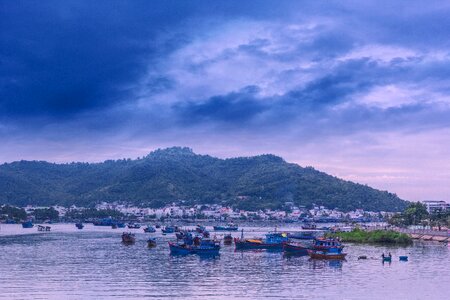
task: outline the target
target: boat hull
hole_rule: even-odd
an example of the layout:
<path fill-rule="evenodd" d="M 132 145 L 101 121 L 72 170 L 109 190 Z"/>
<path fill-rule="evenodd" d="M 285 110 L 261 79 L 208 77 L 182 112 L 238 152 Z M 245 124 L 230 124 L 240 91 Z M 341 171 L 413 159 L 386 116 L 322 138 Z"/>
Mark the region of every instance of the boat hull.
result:
<path fill-rule="evenodd" d="M 282 250 L 283 248 L 283 243 L 269 243 L 271 244 L 265 243 L 258 243 L 254 242 L 244 241 L 237 239 L 235 239 L 235 246 L 236 250 L 249 250 L 256 249 L 277 250 Z"/>
<path fill-rule="evenodd" d="M 215 226 L 213 227 L 214 231 L 237 231 L 238 229 L 238 227 L 229 227 L 219 226 Z"/>
<path fill-rule="evenodd" d="M 220 250 L 220 246 L 214 247 L 209 247 L 193 246 L 179 245 L 172 243 L 169 242 L 169 247 L 171 255 L 172 254 L 185 255 L 189 254 L 210 255 L 219 255 Z"/>
<path fill-rule="evenodd" d="M 308 254 L 311 258 L 315 259 L 319 259 L 338 260 L 344 260 L 347 254 L 345 253 L 338 253 L 334 254 L 326 253 L 319 253 L 315 251 L 309 250 L 308 249 Z"/>
<path fill-rule="evenodd" d="M 308 248 L 300 245 L 297 245 L 286 243 L 284 244 L 283 245 L 283 250 L 287 253 L 300 254 L 304 255 L 308 255 Z"/>

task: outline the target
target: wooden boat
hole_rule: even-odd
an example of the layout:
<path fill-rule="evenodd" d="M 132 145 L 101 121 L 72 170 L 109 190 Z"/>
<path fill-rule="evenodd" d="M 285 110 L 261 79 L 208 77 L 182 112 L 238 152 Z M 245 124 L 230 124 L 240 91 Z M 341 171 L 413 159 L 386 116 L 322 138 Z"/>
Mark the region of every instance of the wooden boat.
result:
<path fill-rule="evenodd" d="M 144 231 L 144 232 L 148 233 L 152 233 L 156 232 L 156 229 L 152 226 L 149 225 L 147 226 L 143 229 Z"/>
<path fill-rule="evenodd" d="M 213 226 L 214 231 L 236 231 L 238 230 L 238 226 L 233 224 L 234 223 L 230 223 L 225 226 Z"/>
<path fill-rule="evenodd" d="M 231 245 L 233 240 L 233 238 L 231 234 L 228 234 L 224 236 L 223 241 L 224 245 Z"/>
<path fill-rule="evenodd" d="M 147 241 L 147 246 L 150 248 L 156 247 L 157 243 L 156 242 L 156 238 L 149 238 Z"/>
<path fill-rule="evenodd" d="M 328 251 L 310 250 L 308 249 L 307 251 L 309 256 L 313 259 L 323 259 L 338 260 L 344 260 L 347 254 L 345 253 L 340 252 Z"/>
<path fill-rule="evenodd" d="M 257 249 L 279 250 L 283 250 L 283 243 L 287 242 L 288 240 L 287 234 L 283 233 L 274 232 L 272 233 L 265 234 L 265 238 L 255 238 L 251 239 L 237 238 L 234 239 L 235 245 L 236 250 Z"/>
<path fill-rule="evenodd" d="M 287 253 L 296 254 L 308 255 L 308 247 L 303 244 L 299 243 L 291 242 L 287 242 L 283 244 L 283 251 Z"/>
<path fill-rule="evenodd" d="M 84 228 L 84 225 L 81 223 L 76 223 L 75 225 L 79 230 L 80 228 L 80 230 Z"/>
<path fill-rule="evenodd" d="M 22 223 L 22 227 L 25 228 L 30 228 L 34 227 L 34 225 L 31 220 L 27 221 L 26 221 Z"/>
<path fill-rule="evenodd" d="M 382 261 L 385 262 L 391 262 L 392 261 L 392 257 L 390 256 L 384 256 L 383 258 L 382 256 Z"/>
<path fill-rule="evenodd" d="M 135 243 L 136 239 L 134 234 L 132 233 L 128 233 L 124 232 L 122 235 L 122 242 L 126 244 L 131 244 Z"/>
<path fill-rule="evenodd" d="M 210 255 L 218 255 L 220 251 L 220 243 L 216 241 L 208 239 L 202 239 L 198 245 L 194 244 L 190 245 L 186 243 L 182 243 L 180 244 L 169 242 L 169 248 L 171 254 L 178 254 L 185 255 L 189 254 Z"/>

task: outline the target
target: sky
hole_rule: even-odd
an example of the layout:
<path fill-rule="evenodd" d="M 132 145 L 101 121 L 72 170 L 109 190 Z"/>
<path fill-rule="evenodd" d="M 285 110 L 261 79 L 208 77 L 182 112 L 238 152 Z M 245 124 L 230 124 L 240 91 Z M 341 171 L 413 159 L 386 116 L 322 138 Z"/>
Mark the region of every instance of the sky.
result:
<path fill-rule="evenodd" d="M 121 158 L 136 158 L 158 148 L 174 146 L 189 146 L 196 152 L 224 158 L 270 153 L 282 156 L 286 161 L 314 168 L 342 178 L 392 192 L 407 200 L 450 199 L 450 1 L 181 1 L 0 1 L 0 163 L 22 160 L 45 160 L 55 162 L 87 161 L 92 162 Z"/>

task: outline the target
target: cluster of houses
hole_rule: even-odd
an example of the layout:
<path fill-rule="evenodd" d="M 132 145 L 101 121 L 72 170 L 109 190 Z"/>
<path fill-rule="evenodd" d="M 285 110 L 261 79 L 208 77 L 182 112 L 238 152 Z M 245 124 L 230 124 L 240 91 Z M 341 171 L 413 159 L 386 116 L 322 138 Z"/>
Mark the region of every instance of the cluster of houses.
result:
<path fill-rule="evenodd" d="M 393 214 L 389 212 L 374 212 L 358 209 L 348 212 L 344 212 L 337 209 L 331 209 L 315 205 L 311 208 L 297 206 L 292 202 L 286 202 L 283 210 L 272 210 L 268 209 L 253 211 L 241 210 L 234 208 L 217 204 L 207 204 L 188 206 L 173 203 L 161 208 L 140 207 L 124 203 L 111 203 L 103 202 L 96 205 L 96 210 L 114 210 L 119 212 L 128 218 L 133 219 L 195 219 L 234 220 L 257 220 L 266 221 L 271 220 L 291 222 L 302 221 L 327 222 L 353 221 L 360 222 L 382 221 L 390 217 Z M 423 201 L 429 212 L 433 212 L 437 210 L 445 210 L 450 209 L 449 204 L 443 201 Z M 64 218 L 68 211 L 78 210 L 83 211 L 84 207 L 73 206 L 69 207 L 57 206 L 52 206 L 59 214 L 59 218 Z M 27 214 L 31 215 L 35 209 L 49 208 L 47 207 L 26 206 L 24 208 Z"/>
<path fill-rule="evenodd" d="M 218 204 L 207 204 L 188 206 L 180 205 L 173 203 L 161 208 L 153 208 L 139 207 L 122 203 L 108 203 L 104 202 L 96 205 L 96 210 L 116 210 L 127 216 L 139 219 L 162 219 L 203 219 L 226 220 L 262 220 L 260 221 L 274 220 L 292 222 L 303 220 L 318 222 L 357 221 L 379 221 L 391 215 L 387 212 L 372 212 L 359 209 L 349 212 L 343 212 L 337 209 L 328 209 L 323 206 L 314 206 L 309 209 L 297 206 L 290 202 L 285 202 L 285 209 L 281 210 L 272 210 L 268 209 L 253 211 L 241 210 Z M 69 208 L 55 207 L 61 215 L 59 216 L 64 216 L 67 210 L 81 210 L 85 208 L 73 206 Z"/>

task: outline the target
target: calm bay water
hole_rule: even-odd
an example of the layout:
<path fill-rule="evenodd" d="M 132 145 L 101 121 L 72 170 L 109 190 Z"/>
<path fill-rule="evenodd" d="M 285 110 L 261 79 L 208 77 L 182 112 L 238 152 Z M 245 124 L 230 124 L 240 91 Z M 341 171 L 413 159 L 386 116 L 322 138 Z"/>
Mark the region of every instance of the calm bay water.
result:
<path fill-rule="evenodd" d="M 127 299 L 140 298 L 171 299 L 175 298 L 192 299 L 268 299 L 450 299 L 450 248 L 446 245 L 430 242 L 417 243 L 410 247 L 381 247 L 347 244 L 348 259 L 344 262 L 311 260 L 307 257 L 287 257 L 279 252 L 256 251 L 234 252 L 234 246 L 223 246 L 220 257 L 170 256 L 167 244 L 175 236 L 143 233 L 142 229 L 136 230 L 137 244 L 127 246 L 122 244 L 120 236 L 123 230 L 103 227 L 95 227 L 89 224 L 82 230 L 77 230 L 73 224 L 52 224 L 52 232 L 38 233 L 36 228 L 22 229 L 20 225 L 10 225 L 2 224 L 0 230 L 0 299 Z M 391 252 L 394 257 L 392 264 L 382 264 L 380 258 L 382 252 Z M 158 247 L 151 249 L 146 248 L 146 238 L 155 235 L 158 239 Z M 249 236 L 259 236 L 273 228 L 249 228 Z M 398 262 L 398 255 L 409 255 L 409 262 Z M 356 260 L 361 255 L 367 255 L 369 260 Z M 292 225 L 289 230 L 299 229 Z"/>

